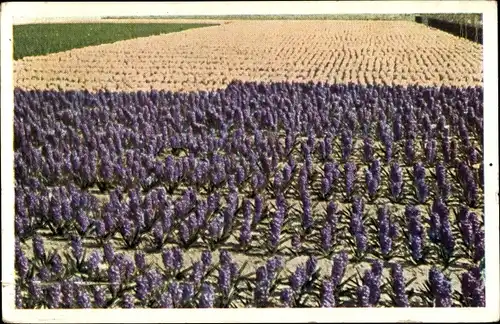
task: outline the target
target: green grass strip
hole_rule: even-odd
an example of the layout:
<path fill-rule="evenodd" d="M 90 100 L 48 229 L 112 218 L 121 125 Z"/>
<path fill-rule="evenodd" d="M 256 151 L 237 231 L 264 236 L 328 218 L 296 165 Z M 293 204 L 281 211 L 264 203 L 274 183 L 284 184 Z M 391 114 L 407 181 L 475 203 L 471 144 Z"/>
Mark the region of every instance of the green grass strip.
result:
<path fill-rule="evenodd" d="M 36 56 L 89 46 L 102 44 L 141 37 L 177 32 L 189 29 L 217 25 L 215 24 L 199 24 L 191 23 L 187 24 L 143 23 L 51 23 L 47 24 L 35 24 L 17 25 L 13 26 L 14 61 L 29 56 Z"/>
<path fill-rule="evenodd" d="M 218 20 L 409 20 L 414 21 L 414 14 L 328 14 L 306 15 L 259 15 L 217 15 L 197 16 L 193 15 L 177 16 L 164 16 L 158 15 L 154 16 L 130 16 L 126 17 L 112 16 L 102 17 L 102 19 L 195 19 Z"/>

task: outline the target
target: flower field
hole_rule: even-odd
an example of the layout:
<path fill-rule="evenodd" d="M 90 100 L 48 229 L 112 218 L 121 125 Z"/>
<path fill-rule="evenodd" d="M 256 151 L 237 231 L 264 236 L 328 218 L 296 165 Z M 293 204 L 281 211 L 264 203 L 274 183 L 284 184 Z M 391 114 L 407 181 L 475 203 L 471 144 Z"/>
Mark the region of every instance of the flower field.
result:
<path fill-rule="evenodd" d="M 117 42 L 15 61 L 14 125 L 16 269 L 16 308 L 211 308 L 286 307 L 484 307 L 484 219 L 482 46 L 408 21 L 237 21 L 215 26 Z"/>
<path fill-rule="evenodd" d="M 227 86 L 232 80 L 277 82 L 281 81 L 300 82 L 318 81 L 333 83 L 343 83 L 401 85 L 415 84 L 433 86 L 445 85 L 462 87 L 482 85 L 482 46 L 464 39 L 408 21 L 238 21 L 211 27 L 191 29 L 184 32 L 133 39 L 114 43 L 87 47 L 40 57 L 29 57 L 13 62 L 16 85 L 26 89 L 82 90 L 96 91 L 104 89 L 112 91 L 144 91 L 164 89 L 175 91 L 215 90 Z"/>

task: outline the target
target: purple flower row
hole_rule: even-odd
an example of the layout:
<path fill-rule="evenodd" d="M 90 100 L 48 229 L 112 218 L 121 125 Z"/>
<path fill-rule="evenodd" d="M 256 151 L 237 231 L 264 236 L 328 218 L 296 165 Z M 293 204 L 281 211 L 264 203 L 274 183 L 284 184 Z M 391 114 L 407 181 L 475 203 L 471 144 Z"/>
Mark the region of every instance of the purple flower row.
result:
<path fill-rule="evenodd" d="M 212 255 L 208 250 L 202 253 L 200 260 L 185 268 L 181 251 L 175 248 L 165 250 L 162 256 L 163 268 L 154 267 L 146 261 L 144 253 L 138 251 L 133 259 L 115 252 L 107 245 L 103 256 L 95 250 L 85 261 L 87 272 L 101 272 L 102 276 L 95 280 L 83 281 L 70 272 L 61 277 L 61 268 L 69 269 L 58 261 L 39 269 L 32 277 L 16 282 L 16 305 L 20 308 L 36 308 L 45 306 L 51 308 L 107 308 L 117 304 L 124 308 L 142 307 L 167 308 L 193 308 L 229 307 L 235 303 L 247 303 L 250 297 L 250 307 L 342 307 L 354 302 L 361 307 L 374 307 L 386 305 L 381 295 L 388 295 L 395 307 L 408 307 L 419 304 L 419 300 L 413 300 L 409 285 L 411 280 L 406 279 L 401 264 L 392 262 L 389 266 L 389 275 L 384 275 L 384 262 L 377 260 L 372 261 L 371 268 L 366 270 L 355 285 L 347 275 L 349 262 L 347 254 L 343 251 L 333 257 L 330 275 L 321 275 L 316 257 L 309 257 L 305 263 L 296 267 L 290 275 L 286 277 L 284 258 L 274 257 L 255 270 L 254 274 L 244 274 L 226 250 L 220 251 L 218 265 L 212 261 Z M 457 303 L 470 307 L 485 307 L 485 290 L 484 283 L 478 267 L 462 273 L 460 278 L 461 292 L 458 298 L 453 295 L 450 279 L 434 266 L 429 272 L 427 287 L 413 287 L 432 307 L 450 307 Z M 22 256 L 22 252 L 17 251 L 15 255 Z M 26 293 L 21 293 L 24 288 Z"/>

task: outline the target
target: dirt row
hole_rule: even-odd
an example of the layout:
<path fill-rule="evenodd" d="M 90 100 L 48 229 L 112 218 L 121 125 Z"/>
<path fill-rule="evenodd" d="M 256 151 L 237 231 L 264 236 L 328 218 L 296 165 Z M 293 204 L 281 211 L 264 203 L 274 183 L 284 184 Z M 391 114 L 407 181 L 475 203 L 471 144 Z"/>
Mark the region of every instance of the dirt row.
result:
<path fill-rule="evenodd" d="M 482 45 L 408 21 L 274 21 L 227 21 L 220 25 L 155 36 L 146 37 L 72 50 L 39 57 L 29 57 L 14 62 L 14 85 L 22 88 L 35 89 L 141 90 L 162 89 L 177 91 L 209 90 L 223 87 L 234 79 L 268 81 L 293 81 L 352 82 L 364 84 L 391 84 L 452 85 L 457 86 L 482 85 Z"/>

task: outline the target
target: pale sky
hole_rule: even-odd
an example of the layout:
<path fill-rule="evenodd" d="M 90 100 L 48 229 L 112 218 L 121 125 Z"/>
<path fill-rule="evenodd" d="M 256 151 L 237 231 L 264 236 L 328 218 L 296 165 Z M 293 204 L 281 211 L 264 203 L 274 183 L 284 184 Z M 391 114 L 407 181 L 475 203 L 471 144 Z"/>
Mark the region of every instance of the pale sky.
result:
<path fill-rule="evenodd" d="M 72 18 L 111 16 L 184 15 L 209 15 L 268 14 L 272 15 L 299 14 L 371 13 L 425 13 L 440 12 L 444 13 L 457 12 L 477 12 L 484 11 L 485 1 L 397 1 L 397 6 L 391 1 L 346 1 L 340 2 L 328 1 L 276 2 L 272 1 L 264 2 L 240 1 L 242 2 L 174 2 L 170 3 L 158 2 L 129 2 L 125 3 L 109 2 L 84 3 L 80 2 L 64 2 L 60 3 L 50 2 L 30 2 L 6 3 L 4 8 L 13 18 L 14 23 L 34 19 L 59 17 Z"/>

